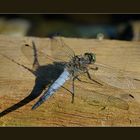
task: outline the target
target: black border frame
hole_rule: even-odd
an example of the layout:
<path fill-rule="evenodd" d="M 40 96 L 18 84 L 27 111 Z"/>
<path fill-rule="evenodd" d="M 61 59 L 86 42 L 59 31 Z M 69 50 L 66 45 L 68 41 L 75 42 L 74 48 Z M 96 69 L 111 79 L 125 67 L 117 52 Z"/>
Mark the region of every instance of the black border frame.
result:
<path fill-rule="evenodd" d="M 140 1 L 138 0 L 31 0 L 27 1 L 15 0 L 1 0 L 0 3 L 0 13 L 140 13 Z"/>
<path fill-rule="evenodd" d="M 84 1 L 80 0 L 49 0 L 51 1 L 45 0 L 41 0 L 37 1 L 33 0 L 28 1 L 14 0 L 1 0 L 0 3 L 0 13 L 14 14 L 23 13 L 56 13 L 100 13 L 104 14 L 109 13 L 140 13 L 140 1 L 138 0 L 105 0 L 88 0 Z M 39 140 L 42 139 L 70 139 L 72 140 L 76 138 L 76 139 L 80 139 L 82 138 L 87 140 L 90 139 L 104 139 L 102 140 L 109 139 L 128 139 L 128 138 L 132 139 L 136 139 L 139 133 L 139 129 L 133 129 L 133 130 L 129 128 L 126 129 L 122 128 L 97 128 L 99 127 L 93 128 L 41 128 L 43 127 L 37 128 L 32 128 L 30 127 L 26 128 L 22 127 L 22 128 L 18 127 L 14 128 L 6 127 L 1 127 L 0 130 L 0 139 L 16 139 L 14 138 L 21 139 L 35 139 L 35 138 Z"/>

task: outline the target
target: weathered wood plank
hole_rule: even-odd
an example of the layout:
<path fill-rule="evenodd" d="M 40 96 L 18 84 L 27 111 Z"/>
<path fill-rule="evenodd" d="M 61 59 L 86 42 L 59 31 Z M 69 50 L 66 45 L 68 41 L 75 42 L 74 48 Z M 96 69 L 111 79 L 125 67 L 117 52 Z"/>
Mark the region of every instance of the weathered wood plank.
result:
<path fill-rule="evenodd" d="M 25 66 L 31 69 L 33 64 L 27 59 L 22 51 L 22 47 L 25 45 L 32 45 L 32 39 L 34 39 L 37 49 L 37 50 L 46 51 L 49 55 L 49 47 L 50 43 L 48 38 L 43 38 L 23 37 L 23 38 L 4 36 L 0 36 L 0 100 L 1 98 L 0 107 L 0 112 L 10 107 L 12 108 L 0 114 L 5 116 L 0 118 L 0 125 L 5 126 L 10 125 L 15 126 L 19 125 L 26 126 L 115 126 L 129 126 L 140 125 L 140 121 L 139 117 L 140 113 L 140 107 L 139 105 L 140 95 L 139 89 L 136 91 L 131 91 L 132 95 L 135 97 L 134 100 L 129 102 L 129 110 L 124 110 L 120 109 L 110 106 L 107 109 L 101 110 L 102 106 L 96 106 L 89 104 L 80 97 L 80 94 L 88 94 L 88 89 L 90 93 L 92 89 L 95 93 L 96 97 L 96 91 L 108 95 L 117 93 L 117 89 L 109 87 L 105 89 L 97 86 L 76 82 L 76 94 L 75 103 L 71 105 L 71 95 L 67 91 L 62 88 L 51 98 L 35 111 L 31 111 L 31 107 L 37 100 L 32 101 L 33 98 L 30 94 L 34 93 L 38 92 L 38 97 L 43 90 L 43 86 L 40 82 L 39 77 L 35 76 L 28 70 L 19 65 L 20 64 Z M 131 72 L 137 76 L 140 72 L 140 42 L 133 42 L 110 40 L 103 40 L 101 41 L 94 39 L 63 38 L 66 44 L 67 44 L 78 54 L 91 51 L 96 53 L 97 61 L 117 68 L 126 70 Z M 52 63 L 48 58 L 41 60 L 42 64 L 48 64 L 42 75 L 42 76 L 46 76 L 45 81 L 48 77 L 50 81 L 59 76 L 54 74 L 55 70 L 55 65 L 48 65 Z M 30 95 L 22 104 L 25 104 L 22 108 L 20 104 L 16 106 L 12 106 L 19 102 L 23 99 L 29 95 Z M 33 55 L 29 51 L 30 58 L 33 62 Z M 67 83 L 65 86 L 68 88 L 71 86 Z M 50 83 L 47 81 L 46 85 Z M 8 58 L 4 57 L 5 54 Z M 39 74 L 43 73 L 41 71 Z M 29 103 L 27 105 L 28 99 Z"/>

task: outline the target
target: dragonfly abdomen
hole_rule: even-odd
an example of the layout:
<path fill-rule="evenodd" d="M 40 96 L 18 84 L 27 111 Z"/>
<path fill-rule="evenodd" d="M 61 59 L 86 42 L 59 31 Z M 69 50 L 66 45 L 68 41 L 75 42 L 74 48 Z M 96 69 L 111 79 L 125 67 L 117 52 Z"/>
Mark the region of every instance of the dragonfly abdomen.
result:
<path fill-rule="evenodd" d="M 59 76 L 59 77 L 50 87 L 39 100 L 32 108 L 32 109 L 36 109 L 38 107 L 51 96 L 53 95 L 55 91 L 59 89 L 66 81 L 70 79 L 70 73 L 66 70 L 68 69 L 64 69 L 63 73 Z"/>

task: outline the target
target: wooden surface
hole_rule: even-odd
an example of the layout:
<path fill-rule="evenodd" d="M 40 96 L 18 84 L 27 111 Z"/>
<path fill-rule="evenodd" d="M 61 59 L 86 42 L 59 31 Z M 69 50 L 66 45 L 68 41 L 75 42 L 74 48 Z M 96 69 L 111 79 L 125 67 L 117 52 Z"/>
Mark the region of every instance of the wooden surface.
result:
<path fill-rule="evenodd" d="M 31 45 L 32 39 L 34 39 L 37 49 L 41 51 L 46 51 L 49 55 L 49 43 L 50 43 L 48 38 L 40 38 L 26 37 L 22 38 L 5 36 L 0 36 L 0 103 L 0 114 L 0 126 L 140 126 L 140 107 L 139 103 L 140 99 L 140 91 L 138 87 L 136 90 L 131 90 L 131 94 L 134 96 L 134 100 L 128 100 L 129 109 L 127 110 L 118 108 L 110 104 L 104 109 L 104 101 L 99 100 L 98 107 L 96 104 L 94 105 L 85 100 L 88 96 L 91 91 L 95 98 L 99 91 L 101 96 L 109 97 L 107 95 L 117 94 L 119 90 L 117 88 L 113 88 L 109 86 L 104 88 L 100 88 L 97 84 L 93 85 L 81 83 L 76 80 L 76 95 L 74 104 L 71 103 L 71 96 L 69 92 L 62 88 L 58 90 L 54 96 L 53 96 L 36 110 L 32 111 L 31 108 L 34 103 L 38 100 L 38 97 L 33 101 L 31 95 L 27 98 L 26 97 L 31 94 L 38 90 L 38 96 L 42 93 L 43 89 L 35 89 L 38 88 L 43 88 L 40 81 L 38 77 L 33 75 L 30 71 L 19 65 L 23 65 L 31 69 L 32 69 L 32 63 L 28 60 L 30 59 L 33 63 L 33 54 L 29 53 L 30 57 L 29 59 L 24 55 L 22 49 L 24 45 Z M 110 40 L 103 40 L 89 39 L 67 38 L 63 38 L 66 44 L 67 44 L 78 54 L 82 54 L 91 51 L 96 53 L 97 61 L 98 62 L 112 66 L 121 69 L 132 72 L 134 77 L 139 76 L 140 70 L 140 42 L 133 42 Z M 52 62 L 47 58 L 45 59 L 40 59 L 41 64 L 47 64 L 46 71 L 44 71 L 42 76 L 45 77 L 46 76 L 50 81 L 55 79 L 55 74 L 53 73 L 55 70 L 55 65 L 48 65 Z M 69 82 L 65 84 L 65 87 L 71 88 Z M 25 105 L 20 108 L 21 102 L 24 98 L 26 99 L 21 103 Z M 43 86 L 49 85 L 49 81 Z M 20 102 L 18 105 L 14 106 L 17 102 Z"/>

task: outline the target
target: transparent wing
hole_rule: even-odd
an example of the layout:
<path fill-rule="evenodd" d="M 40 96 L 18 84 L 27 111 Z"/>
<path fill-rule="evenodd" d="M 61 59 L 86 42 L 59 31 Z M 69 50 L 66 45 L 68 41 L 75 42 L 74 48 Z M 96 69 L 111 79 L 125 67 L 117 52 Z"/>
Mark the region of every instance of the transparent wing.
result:
<path fill-rule="evenodd" d="M 82 81 L 76 80 L 75 83 L 75 96 L 79 98 L 84 101 L 90 105 L 102 107 L 108 107 L 106 106 L 113 107 L 120 109 L 127 110 L 129 109 L 129 101 L 131 101 L 134 99 L 131 99 L 132 97 L 129 98 L 129 100 L 127 100 L 123 98 L 120 95 L 124 94 L 128 96 L 129 96 L 129 93 L 121 89 L 115 88 L 111 86 L 105 85 L 102 86 L 98 84 L 92 82 L 86 77 L 87 76 L 82 74 L 82 75 L 79 76 L 79 79 Z M 70 90 L 71 92 L 71 86 L 72 82 L 70 81 L 69 80 L 65 86 L 68 92 Z"/>
<path fill-rule="evenodd" d="M 128 110 L 129 109 L 129 105 L 128 105 L 127 101 L 124 100 L 120 98 L 116 97 L 112 95 L 108 95 L 96 92 L 90 92 L 90 93 L 88 92 L 87 96 L 81 96 L 83 100 L 84 99 L 88 104 L 92 105 L 96 105 L 105 107 L 109 106 L 114 107 L 125 110 Z"/>
<path fill-rule="evenodd" d="M 113 67 L 98 63 L 94 64 L 95 67 L 98 67 L 98 70 L 89 70 L 90 72 L 93 76 L 94 77 L 100 80 L 101 81 L 105 82 L 107 84 L 118 88 L 125 89 L 140 89 L 140 80 L 139 82 L 140 77 L 140 73 L 134 72 L 125 71 L 120 69 L 115 68 Z"/>
<path fill-rule="evenodd" d="M 79 97 L 86 102 L 91 105 L 95 106 L 99 106 L 106 107 L 108 106 L 117 108 L 125 110 L 128 110 L 129 109 L 129 105 L 127 101 L 125 100 L 124 100 L 118 96 L 120 92 L 121 93 L 127 93 L 125 92 L 120 90 L 116 90 L 112 88 L 108 88 L 104 86 L 102 87 L 98 87 L 94 85 L 91 86 L 91 87 L 87 84 L 83 83 L 86 85 L 82 85 L 80 84 L 76 85 L 77 89 L 78 90 L 76 95 L 78 94 Z"/>
<path fill-rule="evenodd" d="M 55 60 L 55 61 L 59 61 L 68 62 L 71 58 L 75 56 L 75 54 L 73 50 L 67 45 L 66 45 L 62 39 L 62 37 L 54 37 L 49 40 L 51 40 L 51 44 L 50 44 L 52 56 Z"/>
<path fill-rule="evenodd" d="M 74 56 L 75 56 L 74 52 L 69 46 L 65 44 L 61 37 L 54 37 L 50 39 L 50 48 L 48 45 L 46 48 L 42 48 L 42 46 L 37 46 L 35 41 L 30 42 L 27 44 L 28 43 L 23 44 L 22 48 L 21 46 L 22 53 L 26 56 L 29 61 L 29 62 L 34 63 L 35 59 L 37 59 L 40 64 L 40 65 L 44 65 L 49 62 L 50 64 L 50 60 L 52 62 L 62 62 L 66 63 L 67 62 Z"/>
<path fill-rule="evenodd" d="M 41 50 L 39 50 L 39 47 L 38 49 L 34 41 L 31 42 L 27 44 L 28 43 L 23 44 L 23 46 L 21 48 L 22 53 L 23 53 L 31 64 L 36 65 L 34 64 L 39 65 L 45 65 L 51 62 L 51 63 L 54 62 L 54 59 L 48 55 L 46 54 Z"/>

